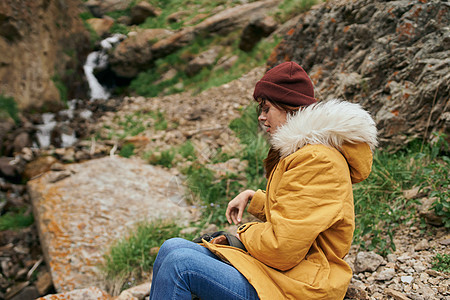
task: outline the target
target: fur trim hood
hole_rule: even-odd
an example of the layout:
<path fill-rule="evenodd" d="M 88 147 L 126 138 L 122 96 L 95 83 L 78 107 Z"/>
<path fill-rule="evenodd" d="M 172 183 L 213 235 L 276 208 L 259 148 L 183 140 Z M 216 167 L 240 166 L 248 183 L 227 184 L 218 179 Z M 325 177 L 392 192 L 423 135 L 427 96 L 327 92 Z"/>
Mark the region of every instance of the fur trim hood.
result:
<path fill-rule="evenodd" d="M 271 139 L 271 143 L 274 148 L 280 151 L 281 158 L 288 156 L 308 144 L 321 144 L 335 148 L 341 152 L 344 143 L 356 144 L 359 143 L 367 143 L 373 152 L 378 143 L 376 125 L 369 113 L 357 104 L 335 99 L 323 102 L 320 102 L 310 105 L 293 115 L 288 117 L 287 122 L 275 132 Z"/>

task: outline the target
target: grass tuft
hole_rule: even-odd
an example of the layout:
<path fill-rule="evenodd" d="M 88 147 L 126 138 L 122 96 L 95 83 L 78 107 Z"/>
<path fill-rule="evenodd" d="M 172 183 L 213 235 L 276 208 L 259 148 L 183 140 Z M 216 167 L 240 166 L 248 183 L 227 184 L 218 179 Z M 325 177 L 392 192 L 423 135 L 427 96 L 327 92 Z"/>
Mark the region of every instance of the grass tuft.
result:
<path fill-rule="evenodd" d="M 138 223 L 128 236 L 118 241 L 112 245 L 109 251 L 104 257 L 104 263 L 100 267 L 109 282 L 110 288 L 119 282 L 119 286 L 114 292 L 116 293 L 133 286 L 148 278 L 152 266 L 156 257 L 157 252 L 157 248 L 166 240 L 173 237 L 182 237 L 193 240 L 194 236 L 190 235 L 181 235 L 180 232 L 182 228 L 173 222 L 164 221 L 156 221 L 152 223 Z"/>
<path fill-rule="evenodd" d="M 26 209 L 18 209 L 16 210 L 12 210 L 3 215 L 0 216 L 0 231 L 9 230 L 17 230 L 22 228 L 26 228 L 34 223 L 34 218 L 32 213 L 29 213 L 24 210 Z"/>

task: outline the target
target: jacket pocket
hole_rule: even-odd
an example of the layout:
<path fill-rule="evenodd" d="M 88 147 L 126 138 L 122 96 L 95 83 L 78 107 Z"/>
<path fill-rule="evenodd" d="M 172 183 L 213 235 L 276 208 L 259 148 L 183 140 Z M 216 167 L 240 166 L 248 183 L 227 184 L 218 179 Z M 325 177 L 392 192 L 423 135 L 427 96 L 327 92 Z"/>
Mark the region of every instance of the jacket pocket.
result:
<path fill-rule="evenodd" d="M 303 282 L 309 285 L 314 286 L 316 282 L 317 276 L 321 268 L 321 265 L 313 262 L 309 260 L 303 259 L 298 265 L 291 269 L 283 272 L 285 275 L 293 279 L 298 281 Z"/>
<path fill-rule="evenodd" d="M 239 226 L 237 232 L 239 234 L 244 232 L 251 226 L 255 224 L 257 224 L 260 222 L 248 222 L 250 223 L 246 223 Z"/>

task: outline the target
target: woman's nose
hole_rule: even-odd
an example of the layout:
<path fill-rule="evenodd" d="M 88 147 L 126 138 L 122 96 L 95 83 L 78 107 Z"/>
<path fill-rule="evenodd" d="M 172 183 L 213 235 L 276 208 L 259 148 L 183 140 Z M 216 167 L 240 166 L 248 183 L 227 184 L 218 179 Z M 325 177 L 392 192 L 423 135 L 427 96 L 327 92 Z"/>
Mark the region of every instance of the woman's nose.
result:
<path fill-rule="evenodd" d="M 258 120 L 261 121 L 266 120 L 266 115 L 265 117 L 264 113 L 262 113 L 258 116 Z"/>

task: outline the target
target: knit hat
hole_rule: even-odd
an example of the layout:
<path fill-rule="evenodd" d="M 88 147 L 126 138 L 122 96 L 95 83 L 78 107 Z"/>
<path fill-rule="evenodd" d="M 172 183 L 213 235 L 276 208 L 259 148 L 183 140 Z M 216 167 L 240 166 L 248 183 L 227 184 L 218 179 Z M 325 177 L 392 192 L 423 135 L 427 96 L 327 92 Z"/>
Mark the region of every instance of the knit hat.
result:
<path fill-rule="evenodd" d="M 294 62 L 284 62 L 266 72 L 264 76 L 257 83 L 255 87 L 253 96 L 256 101 L 259 98 L 268 99 L 277 102 L 297 107 L 302 106 L 309 105 L 318 101 L 314 97 L 314 89 L 311 80 L 301 66 Z"/>

